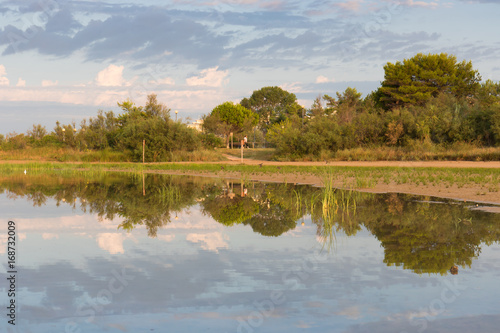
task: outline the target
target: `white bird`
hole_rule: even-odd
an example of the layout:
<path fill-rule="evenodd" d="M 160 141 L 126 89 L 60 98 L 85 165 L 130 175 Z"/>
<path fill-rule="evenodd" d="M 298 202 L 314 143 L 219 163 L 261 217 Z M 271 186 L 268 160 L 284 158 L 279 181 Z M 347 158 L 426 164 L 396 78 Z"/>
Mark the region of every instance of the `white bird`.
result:
<path fill-rule="evenodd" d="M 25 175 L 27 172 L 25 168 L 24 173 Z"/>

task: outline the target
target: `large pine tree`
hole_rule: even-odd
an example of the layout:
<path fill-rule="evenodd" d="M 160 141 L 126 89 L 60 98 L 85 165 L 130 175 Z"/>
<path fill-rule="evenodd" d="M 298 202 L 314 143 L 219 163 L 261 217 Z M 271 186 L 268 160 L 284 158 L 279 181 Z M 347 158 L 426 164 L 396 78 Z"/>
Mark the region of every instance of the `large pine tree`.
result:
<path fill-rule="evenodd" d="M 420 53 L 410 59 L 406 59 L 402 62 L 388 63 L 384 66 L 385 76 L 381 86 L 376 93 L 379 103 L 386 109 L 411 105 L 424 105 L 431 97 L 435 97 L 441 93 L 448 93 L 452 94 L 458 98 L 464 98 L 474 95 L 479 87 L 481 78 L 477 70 L 474 70 L 471 62 L 462 61 L 458 63 L 455 56 L 443 53 L 439 54 L 431 54 L 425 55 Z"/>

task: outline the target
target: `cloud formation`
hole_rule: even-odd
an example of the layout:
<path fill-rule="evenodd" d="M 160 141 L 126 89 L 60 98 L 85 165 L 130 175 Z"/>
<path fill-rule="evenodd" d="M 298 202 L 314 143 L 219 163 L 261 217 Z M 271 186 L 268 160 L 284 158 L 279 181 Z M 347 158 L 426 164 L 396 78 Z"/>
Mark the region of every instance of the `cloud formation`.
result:
<path fill-rule="evenodd" d="M 220 232 L 212 232 L 214 233 L 201 234 L 197 234 L 193 233 L 186 235 L 186 240 L 193 243 L 199 243 L 202 249 L 218 253 L 219 249 L 227 249 L 229 246 L 227 242 L 227 237 L 223 236 Z"/>
<path fill-rule="evenodd" d="M 106 68 L 98 73 L 95 81 L 98 86 L 108 87 L 117 86 L 121 86 L 125 84 L 125 79 L 123 78 L 123 74 L 124 66 L 118 66 L 111 64 Z"/>
<path fill-rule="evenodd" d="M 0 86 L 8 86 L 10 83 L 9 79 L 6 76 L 6 70 L 4 65 L 0 65 Z"/>
<path fill-rule="evenodd" d="M 96 237 L 97 242 L 99 247 L 104 250 L 112 254 L 119 254 L 117 253 L 123 254 L 124 250 L 123 243 L 127 236 L 121 233 L 99 233 Z"/>
<path fill-rule="evenodd" d="M 39 101 L 106 107 L 128 98 L 141 105 L 149 93 L 157 93 L 159 99 L 186 116 L 197 117 L 224 101 L 238 101 L 264 86 L 281 86 L 295 93 L 304 105 L 309 105 L 318 93 L 333 94 L 346 88 L 348 82 L 355 82 L 357 89 L 369 82 L 371 87 L 358 89 L 364 93 L 372 91 L 383 80 L 383 64 L 411 57 L 419 52 L 430 53 L 446 52 L 474 62 L 485 78 L 499 79 L 494 69 L 500 50 L 494 33 L 481 31 L 481 24 L 493 20 L 490 8 L 497 2 L 493 0 L 461 0 L 449 3 L 437 0 L 344 0 L 327 1 L 267 0 L 174 0 L 162 2 L 155 0 L 119 2 L 33 0 L 27 1 L 7 0 L 0 12 L 0 51 L 2 58 L 0 73 L 0 102 Z M 457 35 L 459 20 L 452 20 L 466 13 L 473 6 L 486 8 L 481 16 L 470 17 L 469 28 Z M 73 64 L 74 71 L 62 70 L 58 72 L 53 63 Z M 10 106 L 4 106 L 5 113 L 11 112 Z M 418 17 L 426 17 L 424 25 Z"/>
<path fill-rule="evenodd" d="M 66 57 L 79 52 L 89 61 L 99 62 L 103 61 L 118 62 L 129 61 L 140 67 L 152 62 L 165 64 L 172 63 L 179 65 L 195 64 L 199 68 L 213 68 L 218 66 L 225 70 L 230 67 L 261 67 L 314 66 L 318 63 L 327 66 L 325 57 L 338 56 L 341 44 L 351 42 L 357 32 L 350 28 L 357 21 L 331 10 L 332 6 L 343 10 L 358 11 L 362 8 L 369 8 L 373 3 L 367 0 L 353 0 L 331 4 L 316 2 L 310 6 L 320 10 L 327 8 L 328 16 L 321 19 L 314 19 L 308 16 L 309 6 L 296 4 L 288 1 L 227 1 L 195 2 L 213 9 L 207 11 L 180 9 L 169 9 L 162 7 L 109 4 L 102 6 L 88 2 L 64 6 L 46 16 L 46 25 L 22 26 L 7 25 L 0 32 L 0 44 L 5 46 L 3 54 L 8 55 L 32 50 L 44 55 Z M 405 0 L 404 4 L 410 6 L 431 6 L 435 2 Z M 216 9 L 220 4 L 231 5 L 233 10 Z M 261 8 L 250 12 L 244 10 L 246 6 Z M 371 39 L 377 41 L 377 36 L 371 35 Z"/>
<path fill-rule="evenodd" d="M 17 83 L 16 86 L 17 87 L 25 87 L 26 85 L 26 81 L 21 78 L 19 78 Z"/>
<path fill-rule="evenodd" d="M 335 80 L 333 79 L 329 79 L 328 77 L 321 75 L 317 77 L 315 82 L 318 84 L 333 82 L 335 82 Z"/>
<path fill-rule="evenodd" d="M 228 74 L 228 71 L 218 71 L 218 66 L 206 69 L 201 71 L 200 75 L 187 78 L 186 82 L 188 86 L 199 86 L 216 87 L 220 87 L 227 82 L 226 78 Z"/>
<path fill-rule="evenodd" d="M 58 85 L 58 81 L 44 80 L 42 80 L 41 85 L 43 87 L 51 87 L 56 86 Z"/>

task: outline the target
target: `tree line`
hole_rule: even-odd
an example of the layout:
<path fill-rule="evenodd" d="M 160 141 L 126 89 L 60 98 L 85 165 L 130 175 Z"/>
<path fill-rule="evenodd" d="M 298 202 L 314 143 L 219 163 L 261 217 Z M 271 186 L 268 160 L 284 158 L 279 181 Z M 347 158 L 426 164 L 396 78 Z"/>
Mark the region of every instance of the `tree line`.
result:
<path fill-rule="evenodd" d="M 118 103 L 123 112 L 117 116 L 111 111 L 99 111 L 96 117 L 82 121 L 78 130 L 74 124 L 62 125 L 58 122 L 50 134 L 42 125 L 35 125 L 25 134 L 10 134 L 6 137 L 0 135 L 0 147 L 4 149 L 18 149 L 28 146 L 58 145 L 81 149 L 99 150 L 108 149 L 127 152 L 132 160 L 140 160 L 142 156 L 142 141 L 147 141 L 146 160 L 151 161 L 168 161 L 175 150 L 191 151 L 229 145 L 229 137 L 239 140 L 247 135 L 250 141 L 264 142 L 275 148 L 279 156 L 294 158 L 309 156 L 316 158 L 336 152 L 355 148 L 394 147 L 429 149 L 437 145 L 445 147 L 463 143 L 481 147 L 496 146 L 500 145 L 500 83 L 489 80 L 482 82 L 480 74 L 473 67 L 471 62 L 459 61 L 454 55 L 442 54 L 418 54 L 411 58 L 384 65 L 384 79 L 378 89 L 364 97 L 354 88 L 349 88 L 332 96 L 325 94 L 317 96 L 312 105 L 308 108 L 298 104 L 297 97 L 279 87 L 265 87 L 253 92 L 251 96 L 243 99 L 238 103 L 224 102 L 203 117 L 203 133 L 199 132 L 171 119 L 169 108 L 158 101 L 156 95 L 149 95 L 145 106 L 137 106 L 129 100 Z"/>

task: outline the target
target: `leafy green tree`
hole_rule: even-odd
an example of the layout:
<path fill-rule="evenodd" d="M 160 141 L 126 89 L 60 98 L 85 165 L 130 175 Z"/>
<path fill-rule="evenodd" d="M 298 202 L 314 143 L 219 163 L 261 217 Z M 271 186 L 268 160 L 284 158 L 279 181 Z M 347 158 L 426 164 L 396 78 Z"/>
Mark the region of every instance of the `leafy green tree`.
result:
<path fill-rule="evenodd" d="M 237 135 L 245 131 L 250 131 L 253 127 L 257 125 L 259 117 L 254 112 L 239 104 L 235 104 L 231 102 L 226 102 L 219 105 L 213 109 L 209 115 L 204 117 L 204 122 L 203 127 L 207 132 L 225 136 L 226 140 L 226 146 L 229 147 L 229 139 L 230 133 Z"/>
<path fill-rule="evenodd" d="M 500 104 L 500 82 L 496 83 L 490 80 L 485 81 L 487 82 L 482 83 L 478 90 L 476 94 L 476 102 L 483 106 L 489 106 L 497 104 Z"/>
<path fill-rule="evenodd" d="M 239 103 L 243 106 L 257 113 L 260 119 L 259 126 L 264 129 L 267 129 L 271 124 L 282 121 L 286 118 L 294 116 L 298 117 L 302 117 L 303 107 L 297 104 L 297 99 L 295 95 L 286 91 L 279 87 L 275 86 L 271 87 L 265 87 L 253 92 L 250 98 L 245 98 Z"/>
<path fill-rule="evenodd" d="M 105 112 L 101 110 L 99 110 L 96 117 L 89 118 L 88 123 L 83 120 L 81 127 L 84 129 L 83 134 L 84 141 L 86 146 L 91 149 L 104 149 L 108 147 L 115 147 L 117 143 L 118 127 L 118 120 L 112 111 Z M 77 139 L 81 139 L 79 135 Z"/>
<path fill-rule="evenodd" d="M 471 137 L 469 137 L 470 141 L 474 141 L 481 144 L 488 145 L 497 145 L 500 141 L 500 106 L 496 105 L 488 107 L 482 107 L 478 106 L 474 108 L 467 118 L 466 122 L 469 126 Z"/>
<path fill-rule="evenodd" d="M 321 95 L 317 97 L 316 97 L 312 104 L 310 109 L 308 112 L 308 113 L 312 118 L 316 117 L 320 117 L 325 115 L 325 108 L 323 107 L 323 103 Z"/>
<path fill-rule="evenodd" d="M 353 119 L 351 127 L 352 127 L 352 142 L 357 146 L 366 146 L 383 143 L 384 120 L 380 115 L 364 110 L 360 113 Z"/>
<path fill-rule="evenodd" d="M 339 124 L 351 123 L 354 118 L 359 111 L 362 103 L 362 99 L 361 98 L 362 94 L 358 92 L 355 88 L 348 87 L 342 94 L 337 91 L 336 116 L 338 119 Z"/>
<path fill-rule="evenodd" d="M 135 105 L 132 101 L 128 100 L 117 104 L 125 112 L 118 117 L 117 122 L 118 129 L 117 134 L 117 139 L 121 148 L 126 149 L 130 151 L 134 160 L 141 160 L 143 152 L 143 139 L 145 142 L 145 160 L 153 162 L 163 160 L 168 160 L 173 141 L 172 123 L 169 117 L 168 108 L 157 101 L 155 94 L 148 96 L 147 103 L 145 107 Z"/>
<path fill-rule="evenodd" d="M 479 87 L 479 83 L 481 78 L 477 70 L 474 70 L 471 62 L 462 61 L 458 63 L 455 56 L 443 53 L 439 54 L 431 54 L 425 55 L 420 53 L 412 58 L 406 59 L 402 62 L 388 63 L 384 66 L 385 76 L 381 86 L 377 92 L 378 102 L 386 109 L 411 105 L 424 105 L 431 97 L 435 97 L 440 93 L 449 93 L 459 98 L 464 98 L 473 96 Z"/>
<path fill-rule="evenodd" d="M 290 120 L 285 120 L 285 121 L 271 125 L 268 130 L 266 136 L 267 141 L 276 147 L 277 155 L 285 155 L 289 157 L 298 157 L 304 153 L 300 149 L 301 132 L 299 127 L 295 126 Z"/>
<path fill-rule="evenodd" d="M 28 136 L 35 142 L 40 142 L 47 133 L 46 127 L 45 127 L 40 124 L 36 124 L 38 125 L 33 125 L 32 129 L 27 131 L 27 136 Z"/>
<path fill-rule="evenodd" d="M 147 101 L 143 109 L 144 113 L 149 117 L 156 117 L 165 119 L 169 119 L 170 117 L 170 113 L 171 109 L 170 109 L 166 106 L 163 104 L 158 102 L 156 94 L 151 94 L 147 96 Z"/>
<path fill-rule="evenodd" d="M 338 104 L 335 98 L 326 94 L 324 95 L 323 96 L 323 101 L 324 99 L 326 103 L 325 112 L 327 114 L 333 114 L 336 110 Z"/>
<path fill-rule="evenodd" d="M 11 132 L 7 134 L 6 138 L 6 142 L 4 145 L 5 148 L 10 149 L 23 149 L 27 147 L 27 139 L 23 133 L 19 134 L 15 132 Z"/>

